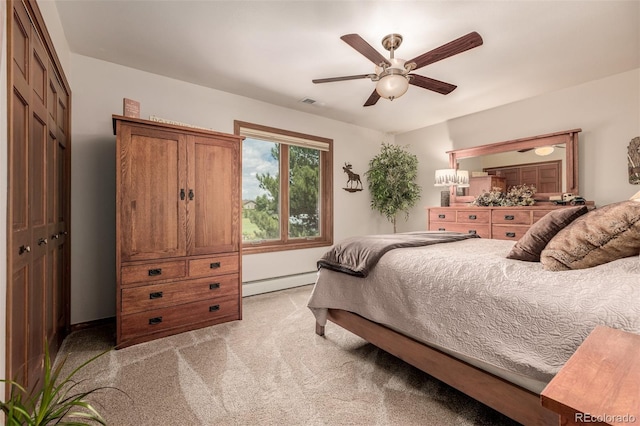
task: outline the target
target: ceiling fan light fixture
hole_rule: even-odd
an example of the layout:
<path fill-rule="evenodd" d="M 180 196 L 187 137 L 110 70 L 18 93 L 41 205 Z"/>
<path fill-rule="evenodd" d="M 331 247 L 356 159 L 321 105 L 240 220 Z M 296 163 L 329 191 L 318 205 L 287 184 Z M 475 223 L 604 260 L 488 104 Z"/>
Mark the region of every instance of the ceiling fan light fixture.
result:
<path fill-rule="evenodd" d="M 554 152 L 554 147 L 552 146 L 541 146 L 543 147 L 539 147 L 534 150 L 534 153 L 539 156 L 545 156 L 549 155 Z"/>
<path fill-rule="evenodd" d="M 389 74 L 381 77 L 376 84 L 376 92 L 382 97 L 391 100 L 398 98 L 405 94 L 407 92 L 409 84 L 408 78 L 404 75 L 400 74 Z"/>

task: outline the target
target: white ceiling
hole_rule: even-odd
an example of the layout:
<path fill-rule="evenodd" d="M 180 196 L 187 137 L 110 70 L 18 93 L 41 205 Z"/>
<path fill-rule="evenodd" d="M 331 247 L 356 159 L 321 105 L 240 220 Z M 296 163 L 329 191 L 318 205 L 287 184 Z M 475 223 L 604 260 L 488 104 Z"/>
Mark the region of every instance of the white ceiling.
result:
<path fill-rule="evenodd" d="M 72 52 L 294 109 L 390 133 L 405 132 L 457 117 L 640 67 L 640 1 L 336 1 L 142 1 L 56 0 L 61 21 Z M 399 33 L 405 38 L 395 56 L 407 60 L 471 32 L 476 31 L 485 39 L 482 46 L 419 69 L 415 73 L 458 85 L 457 89 L 445 96 L 414 86 L 402 97 L 393 101 L 382 99 L 373 107 L 361 107 L 374 89 L 374 83 L 367 79 L 313 85 L 311 79 L 373 72 L 373 64 L 339 38 L 344 34 L 357 33 L 388 58 L 380 40 L 389 33 Z M 318 101 L 313 105 L 303 104 L 300 100 L 307 97 Z"/>

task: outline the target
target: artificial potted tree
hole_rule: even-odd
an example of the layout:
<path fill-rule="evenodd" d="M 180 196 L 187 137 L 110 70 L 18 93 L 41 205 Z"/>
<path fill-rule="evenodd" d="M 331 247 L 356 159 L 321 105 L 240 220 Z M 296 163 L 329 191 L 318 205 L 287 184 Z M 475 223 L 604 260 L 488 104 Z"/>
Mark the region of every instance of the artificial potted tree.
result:
<path fill-rule="evenodd" d="M 371 196 L 371 207 L 385 216 L 393 225 L 393 230 L 396 234 L 397 214 L 404 212 L 406 221 L 409 214 L 409 209 L 413 207 L 420 198 L 421 187 L 416 183 L 418 160 L 415 155 L 407 151 L 405 147 L 393 144 L 382 143 L 381 150 L 369 163 L 369 169 L 365 174 L 368 181 L 368 186 Z"/>

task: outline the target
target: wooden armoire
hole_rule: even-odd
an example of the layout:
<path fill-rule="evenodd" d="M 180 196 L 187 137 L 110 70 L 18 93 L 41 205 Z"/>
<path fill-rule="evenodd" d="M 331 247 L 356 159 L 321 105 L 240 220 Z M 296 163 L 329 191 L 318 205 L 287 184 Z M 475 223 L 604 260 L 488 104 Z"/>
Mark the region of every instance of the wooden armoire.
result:
<path fill-rule="evenodd" d="M 7 267 L 7 296 L 6 378 L 13 379 L 30 389 L 41 382 L 45 346 L 48 342 L 51 357 L 55 355 L 69 328 L 70 236 L 70 114 L 71 92 L 36 1 L 7 1 L 8 71 L 8 128 Z"/>
<path fill-rule="evenodd" d="M 120 116 L 112 116 L 116 137 L 116 208 L 117 344 L 119 348 L 190 330 L 241 318 L 241 136 Z"/>

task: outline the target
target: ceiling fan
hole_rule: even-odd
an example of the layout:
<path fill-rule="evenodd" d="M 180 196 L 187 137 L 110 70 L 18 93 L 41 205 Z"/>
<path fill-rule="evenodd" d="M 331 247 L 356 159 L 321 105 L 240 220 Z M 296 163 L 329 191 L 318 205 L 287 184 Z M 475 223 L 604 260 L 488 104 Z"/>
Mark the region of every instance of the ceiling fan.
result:
<path fill-rule="evenodd" d="M 388 60 L 357 34 L 347 34 L 340 38 L 376 65 L 374 73 L 311 80 L 314 84 L 368 78 L 377 83 L 376 87 L 363 106 L 371 106 L 376 104 L 380 97 L 392 100 L 401 96 L 407 91 L 409 84 L 413 85 L 445 95 L 454 90 L 457 86 L 448 83 L 411 73 L 417 69 L 463 52 L 483 44 L 483 38 L 476 32 L 472 32 L 459 38 L 407 61 L 394 57 L 394 52 L 400 45 L 403 39 L 400 34 L 389 34 L 382 39 L 382 46 L 391 53 Z"/>

